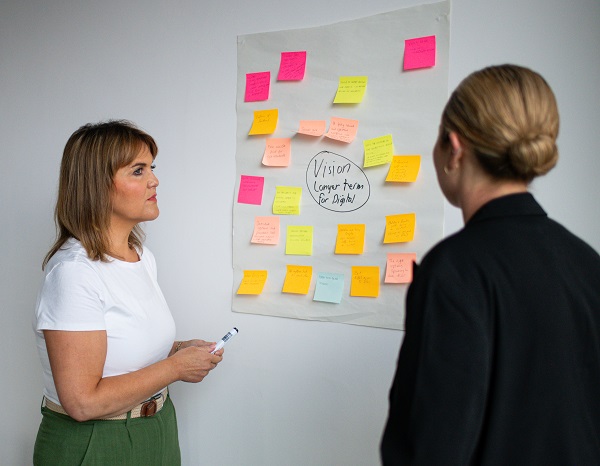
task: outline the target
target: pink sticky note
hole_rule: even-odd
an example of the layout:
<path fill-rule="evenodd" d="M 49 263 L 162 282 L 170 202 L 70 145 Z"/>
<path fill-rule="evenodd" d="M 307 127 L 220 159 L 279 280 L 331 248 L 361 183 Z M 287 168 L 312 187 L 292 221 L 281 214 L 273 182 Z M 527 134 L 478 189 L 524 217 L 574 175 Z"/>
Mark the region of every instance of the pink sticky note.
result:
<path fill-rule="evenodd" d="M 300 120 L 299 128 L 298 133 L 299 133 L 311 136 L 321 136 L 325 133 L 326 127 L 326 120 Z"/>
<path fill-rule="evenodd" d="M 304 78 L 306 63 L 306 51 L 299 51 L 297 52 L 282 52 L 279 72 L 278 76 L 278 80 L 284 81 L 285 80 L 301 80 Z"/>
<path fill-rule="evenodd" d="M 385 279 L 385 283 L 408 283 L 412 282 L 413 274 L 413 263 L 416 262 L 416 253 L 387 253 L 387 263 Z"/>
<path fill-rule="evenodd" d="M 270 82 L 270 71 L 265 72 L 251 73 L 246 74 L 246 83 L 245 100 L 246 102 L 263 101 L 268 100 L 269 96 Z"/>
<path fill-rule="evenodd" d="M 404 63 L 404 70 L 408 70 L 431 67 L 435 66 L 436 50 L 436 37 L 433 35 L 424 37 L 405 40 Z"/>
<path fill-rule="evenodd" d="M 264 183 L 264 177 L 256 176 L 241 175 L 240 184 L 238 195 L 238 203 L 261 205 Z"/>

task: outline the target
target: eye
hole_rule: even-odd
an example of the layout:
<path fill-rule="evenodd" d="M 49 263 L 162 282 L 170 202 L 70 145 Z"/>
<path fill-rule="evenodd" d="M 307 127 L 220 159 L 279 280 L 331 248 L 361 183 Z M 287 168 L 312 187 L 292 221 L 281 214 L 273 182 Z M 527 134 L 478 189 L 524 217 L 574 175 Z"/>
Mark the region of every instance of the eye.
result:
<path fill-rule="evenodd" d="M 143 175 L 142 174 L 143 168 L 141 167 L 139 168 L 138 168 L 132 173 L 137 176 Z"/>
<path fill-rule="evenodd" d="M 154 171 L 156 167 L 156 164 L 152 164 L 150 167 L 152 171 Z"/>

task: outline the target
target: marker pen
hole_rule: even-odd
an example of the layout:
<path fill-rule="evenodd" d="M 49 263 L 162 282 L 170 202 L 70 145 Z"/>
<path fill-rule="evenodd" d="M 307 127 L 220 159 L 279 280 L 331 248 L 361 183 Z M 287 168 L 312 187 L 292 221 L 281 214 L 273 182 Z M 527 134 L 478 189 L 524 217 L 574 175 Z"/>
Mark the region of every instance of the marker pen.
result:
<path fill-rule="evenodd" d="M 230 331 L 217 343 L 215 349 L 210 353 L 212 354 L 224 347 L 228 340 L 232 338 L 234 335 L 238 333 L 238 329 L 235 327 Z"/>

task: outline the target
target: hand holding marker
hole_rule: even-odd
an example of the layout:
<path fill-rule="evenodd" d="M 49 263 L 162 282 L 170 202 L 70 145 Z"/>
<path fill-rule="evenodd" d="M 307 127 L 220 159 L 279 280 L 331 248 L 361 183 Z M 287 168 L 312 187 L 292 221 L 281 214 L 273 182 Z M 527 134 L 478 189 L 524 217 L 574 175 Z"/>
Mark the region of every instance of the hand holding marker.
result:
<path fill-rule="evenodd" d="M 238 333 L 238 329 L 235 327 L 224 336 L 222 338 L 216 345 L 215 349 L 210 353 L 213 354 L 217 351 L 224 347 L 228 340 Z"/>

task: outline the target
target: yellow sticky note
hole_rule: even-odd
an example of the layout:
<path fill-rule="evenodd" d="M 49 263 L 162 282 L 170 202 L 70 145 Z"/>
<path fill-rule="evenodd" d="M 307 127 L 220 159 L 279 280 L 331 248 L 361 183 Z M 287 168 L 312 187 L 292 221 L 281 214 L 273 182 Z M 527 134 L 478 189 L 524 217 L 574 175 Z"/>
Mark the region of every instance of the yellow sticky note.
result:
<path fill-rule="evenodd" d="M 255 135 L 270 134 L 274 133 L 277 125 L 278 119 L 278 109 L 270 109 L 268 110 L 262 110 L 254 111 L 254 118 L 252 126 L 250 130 L 249 135 Z"/>
<path fill-rule="evenodd" d="M 365 140 L 363 142 L 365 154 L 364 159 L 364 167 L 368 167 L 385 164 L 392 161 L 393 153 L 393 143 L 391 134 L 371 139 Z"/>
<path fill-rule="evenodd" d="M 262 293 L 264 286 L 266 282 L 268 273 L 267 270 L 243 270 L 243 277 L 240 285 L 238 289 L 237 294 L 258 295 Z"/>
<path fill-rule="evenodd" d="M 286 245 L 286 255 L 312 255 L 313 245 L 313 226 L 293 226 L 287 226 Z"/>
<path fill-rule="evenodd" d="M 302 191 L 302 187 L 278 186 L 277 187 L 272 209 L 272 213 L 276 215 L 300 215 L 300 204 Z"/>
<path fill-rule="evenodd" d="M 378 297 L 379 293 L 379 266 L 352 266 L 352 272 L 350 296 L 371 297 Z"/>
<path fill-rule="evenodd" d="M 351 143 L 356 136 L 358 128 L 358 120 L 347 119 L 338 117 L 331 117 L 330 122 L 329 131 L 325 135 L 326 137 L 347 143 Z"/>
<path fill-rule="evenodd" d="M 326 125 L 326 120 L 301 120 L 299 126 L 298 133 L 307 135 L 312 136 L 321 136 L 325 133 Z"/>
<path fill-rule="evenodd" d="M 391 164 L 385 182 L 412 182 L 416 181 L 420 169 L 421 155 L 405 155 L 403 156 L 393 156 Z"/>
<path fill-rule="evenodd" d="M 338 230 L 335 250 L 335 254 L 362 254 L 364 249 L 365 235 L 365 224 L 338 224 Z"/>
<path fill-rule="evenodd" d="M 255 219 L 254 231 L 250 243 L 275 245 L 279 243 L 280 229 L 280 218 L 277 216 L 257 216 Z"/>
<path fill-rule="evenodd" d="M 367 84 L 368 76 L 341 76 L 339 80 L 338 88 L 334 99 L 334 103 L 340 103 L 344 104 L 353 103 L 360 103 L 363 99 Z"/>
<path fill-rule="evenodd" d="M 312 266 L 291 265 L 287 265 L 287 271 L 283 286 L 282 292 L 287 293 L 302 294 L 306 294 L 308 293 L 312 277 Z"/>
<path fill-rule="evenodd" d="M 386 216 L 386 228 L 384 238 L 384 243 L 389 243 L 408 242 L 413 241 L 416 222 L 416 213 L 409 213 L 407 214 L 403 214 Z"/>
<path fill-rule="evenodd" d="M 416 262 L 416 253 L 388 253 L 387 255 L 386 274 L 384 279 L 385 283 L 411 283 L 413 276 L 413 263 Z"/>
<path fill-rule="evenodd" d="M 286 167 L 290 164 L 291 150 L 291 138 L 266 138 L 266 146 L 262 162 L 262 164 L 266 166 L 282 167 Z"/>

